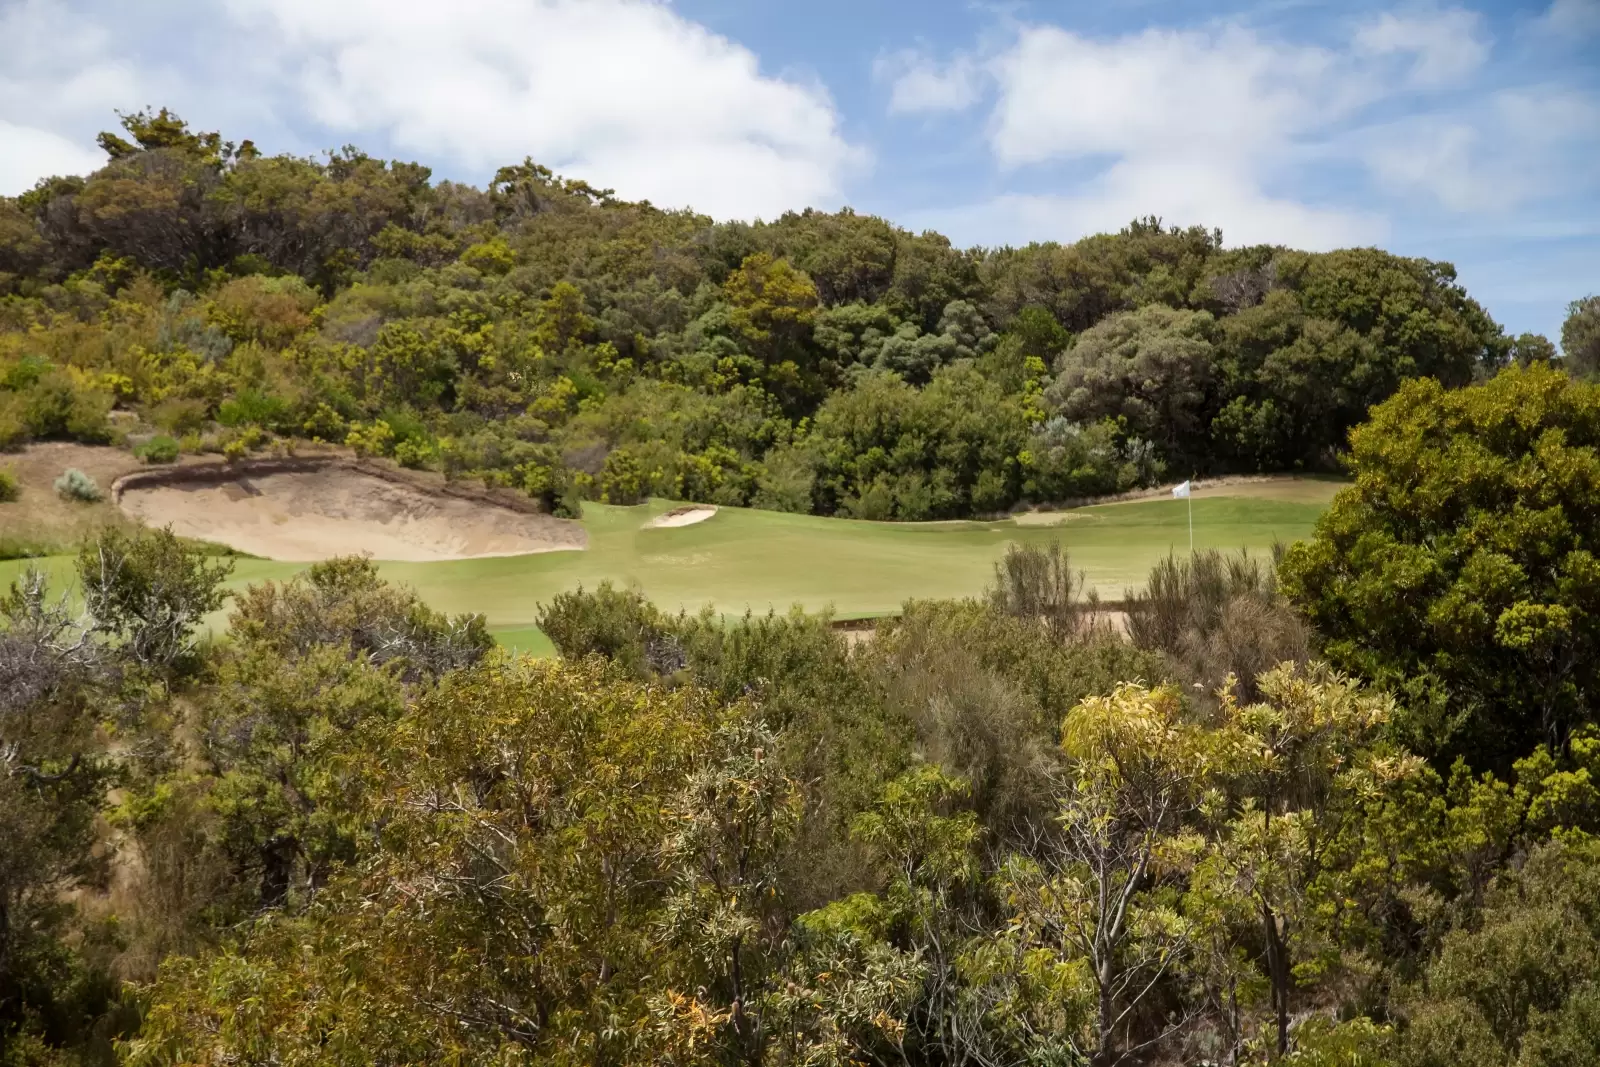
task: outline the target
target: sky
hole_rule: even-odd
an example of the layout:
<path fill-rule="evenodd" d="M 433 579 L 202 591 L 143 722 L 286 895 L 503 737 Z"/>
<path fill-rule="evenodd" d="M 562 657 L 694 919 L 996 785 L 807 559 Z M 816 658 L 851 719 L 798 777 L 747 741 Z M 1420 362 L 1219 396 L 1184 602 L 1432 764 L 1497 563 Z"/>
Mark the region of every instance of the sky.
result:
<path fill-rule="evenodd" d="M 1227 245 L 1269 242 L 1316 250 L 1363 245 L 1455 263 L 1462 282 L 1512 334 L 1535 330 L 1557 340 L 1567 302 L 1600 290 L 1600 0 L 1393 4 L 1194 0 L 947 2 L 943 0 L 92 0 L 0 0 L 0 194 L 16 194 L 51 173 L 86 173 L 102 163 L 93 135 L 116 125 L 116 111 L 168 105 L 193 125 L 276 152 L 316 155 L 345 144 L 430 165 L 437 177 L 484 184 L 498 166 L 529 158 L 627 197 L 727 218 L 772 218 L 789 209 L 853 207 L 915 230 L 936 229 L 964 247 L 1070 240 L 1155 214 L 1168 223 L 1221 228 Z"/>

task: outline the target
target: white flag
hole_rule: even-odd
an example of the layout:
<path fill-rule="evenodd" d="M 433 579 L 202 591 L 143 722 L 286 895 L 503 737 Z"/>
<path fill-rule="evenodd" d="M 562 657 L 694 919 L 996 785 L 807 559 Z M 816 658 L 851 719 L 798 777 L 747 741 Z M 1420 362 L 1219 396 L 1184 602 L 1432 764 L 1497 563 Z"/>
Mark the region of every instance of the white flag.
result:
<path fill-rule="evenodd" d="M 1187 480 L 1172 489 L 1172 494 L 1174 498 L 1187 498 L 1191 496 L 1191 482 Z"/>

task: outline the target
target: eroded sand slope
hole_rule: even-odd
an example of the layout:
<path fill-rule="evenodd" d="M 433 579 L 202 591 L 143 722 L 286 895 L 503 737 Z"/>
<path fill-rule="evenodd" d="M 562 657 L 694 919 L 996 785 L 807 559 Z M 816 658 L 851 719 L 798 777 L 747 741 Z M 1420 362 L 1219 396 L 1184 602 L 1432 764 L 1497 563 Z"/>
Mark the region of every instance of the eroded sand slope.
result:
<path fill-rule="evenodd" d="M 260 473 L 218 471 L 213 477 L 162 484 L 128 484 L 121 493 L 120 505 L 125 512 L 153 526 L 169 526 L 180 535 L 221 543 L 254 555 L 285 561 L 317 561 L 337 555 L 367 553 L 379 560 L 431 561 L 583 549 L 587 540 L 580 525 L 546 515 L 515 510 L 486 501 L 443 495 L 346 466 L 328 466 L 317 469 Z"/>

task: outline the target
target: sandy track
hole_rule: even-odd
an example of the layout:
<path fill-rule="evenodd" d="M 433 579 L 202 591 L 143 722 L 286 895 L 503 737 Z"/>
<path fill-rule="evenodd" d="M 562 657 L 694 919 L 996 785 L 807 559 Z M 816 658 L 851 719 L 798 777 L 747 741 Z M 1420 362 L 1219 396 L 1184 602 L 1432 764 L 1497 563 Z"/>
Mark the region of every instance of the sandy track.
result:
<path fill-rule="evenodd" d="M 153 526 L 170 526 L 180 535 L 222 543 L 251 554 L 282 561 L 316 561 L 339 555 L 366 553 L 381 560 L 422 562 L 584 549 L 587 536 L 578 524 L 485 501 L 434 492 L 400 478 L 383 477 L 342 464 L 309 469 L 256 472 L 219 468 L 205 476 L 152 484 L 133 481 L 121 489 L 119 504 L 126 513 Z"/>

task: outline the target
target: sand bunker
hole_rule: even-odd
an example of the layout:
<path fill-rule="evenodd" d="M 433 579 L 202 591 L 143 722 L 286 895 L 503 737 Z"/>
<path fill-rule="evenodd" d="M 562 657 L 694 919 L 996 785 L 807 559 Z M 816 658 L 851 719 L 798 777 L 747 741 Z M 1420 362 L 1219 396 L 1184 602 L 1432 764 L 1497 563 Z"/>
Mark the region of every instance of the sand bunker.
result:
<path fill-rule="evenodd" d="M 708 505 L 694 505 L 674 509 L 646 522 L 642 528 L 664 528 L 690 526 L 705 521 L 716 514 L 716 507 Z"/>
<path fill-rule="evenodd" d="M 190 472 L 166 482 L 133 476 L 118 490 L 123 511 L 153 526 L 170 526 L 179 535 L 221 543 L 251 554 L 282 561 L 316 561 L 339 555 L 366 553 L 380 560 L 421 562 L 584 549 L 587 535 L 576 523 L 502 506 L 490 500 L 432 491 L 396 475 L 384 476 L 340 464 L 313 468 L 257 471 L 218 468 L 201 475 Z"/>

